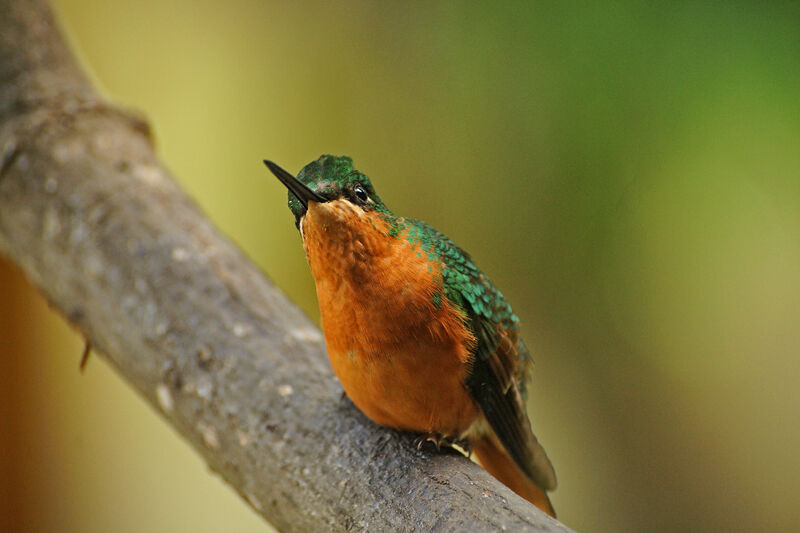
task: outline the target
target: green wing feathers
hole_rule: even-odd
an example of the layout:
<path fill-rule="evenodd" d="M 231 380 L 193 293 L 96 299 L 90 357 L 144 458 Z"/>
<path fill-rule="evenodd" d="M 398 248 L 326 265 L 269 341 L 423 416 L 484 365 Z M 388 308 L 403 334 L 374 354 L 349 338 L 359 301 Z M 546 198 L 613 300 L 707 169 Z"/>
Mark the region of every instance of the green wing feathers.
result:
<path fill-rule="evenodd" d="M 439 232 L 427 225 L 414 221 L 419 232 L 428 234 L 427 242 L 431 244 L 432 252 L 443 259 L 442 277 L 446 298 L 463 309 L 476 340 L 472 355 L 471 370 L 465 384 L 507 452 L 523 473 L 544 490 L 553 490 L 556 485 L 555 472 L 544 450 L 535 437 L 525 410 L 525 385 L 530 377 L 532 362 L 529 352 L 519 337 L 518 319 L 502 294 L 474 264 L 468 254 Z"/>
<path fill-rule="evenodd" d="M 422 222 L 406 218 L 390 218 L 393 236 L 403 236 L 411 242 L 419 245 L 432 261 L 442 261 L 441 273 L 444 295 L 434 294 L 435 302 L 443 296 L 463 310 L 476 342 L 472 349 L 471 366 L 465 385 L 508 454 L 523 473 L 543 490 L 553 490 L 556 485 L 555 472 L 544 450 L 532 432 L 524 405 L 525 385 L 529 378 L 532 361 L 524 344 L 518 337 L 518 319 L 502 294 L 475 265 L 468 254 L 437 230 Z"/>
<path fill-rule="evenodd" d="M 507 331 L 473 314 L 470 318 L 477 340 L 471 372 L 466 382 L 471 395 L 477 402 L 490 425 L 510 456 L 525 475 L 543 490 L 554 490 L 557 484 L 555 472 L 549 459 L 533 433 L 526 413 L 522 389 L 527 372 L 520 370 L 521 366 L 531 364 L 521 359 L 519 352 L 525 346 L 519 341 L 514 342 Z"/>

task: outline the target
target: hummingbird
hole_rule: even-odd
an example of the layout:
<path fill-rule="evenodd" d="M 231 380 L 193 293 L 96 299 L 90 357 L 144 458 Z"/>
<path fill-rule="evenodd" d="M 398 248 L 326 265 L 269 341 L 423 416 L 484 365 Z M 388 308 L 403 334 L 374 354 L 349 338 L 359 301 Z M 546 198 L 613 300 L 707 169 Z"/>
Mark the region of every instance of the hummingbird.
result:
<path fill-rule="evenodd" d="M 331 364 L 349 398 L 366 416 L 379 425 L 419 434 L 417 448 L 429 441 L 436 445 L 466 442 L 483 467 L 498 480 L 548 514 L 556 517 L 547 493 L 557 487 L 554 468 L 534 434 L 524 406 L 525 391 L 532 372 L 532 357 L 519 335 L 519 320 L 503 295 L 465 252 L 439 231 L 421 221 L 395 215 L 378 196 L 369 178 L 354 168 L 351 157 L 322 155 L 294 176 L 269 160 L 263 162 L 288 190 L 288 205 L 294 217 L 315 283 L 324 335 Z"/>

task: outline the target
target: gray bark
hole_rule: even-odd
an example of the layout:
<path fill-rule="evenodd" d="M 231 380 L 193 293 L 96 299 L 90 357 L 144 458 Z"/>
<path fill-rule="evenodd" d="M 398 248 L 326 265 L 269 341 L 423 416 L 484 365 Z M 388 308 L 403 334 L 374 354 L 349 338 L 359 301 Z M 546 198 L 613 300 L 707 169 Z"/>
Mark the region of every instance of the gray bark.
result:
<path fill-rule="evenodd" d="M 413 449 L 412 436 L 375 426 L 341 395 L 341 388 L 330 369 L 319 330 L 244 255 L 215 229 L 156 159 L 144 120 L 107 104 L 88 83 L 62 39 L 47 4 L 41 0 L 0 0 L 0 252 L 19 265 L 59 312 L 81 331 L 116 369 L 256 511 L 281 531 L 385 530 L 489 531 L 506 530 L 569 531 L 562 525 L 528 504 L 463 456 Z"/>

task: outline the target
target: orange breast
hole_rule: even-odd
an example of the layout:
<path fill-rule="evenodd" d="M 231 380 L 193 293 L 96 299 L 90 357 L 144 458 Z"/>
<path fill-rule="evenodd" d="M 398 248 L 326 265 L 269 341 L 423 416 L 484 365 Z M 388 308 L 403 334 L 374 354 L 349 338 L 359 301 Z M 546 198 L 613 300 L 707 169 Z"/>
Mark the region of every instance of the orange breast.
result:
<path fill-rule="evenodd" d="M 463 385 L 472 337 L 459 311 L 443 297 L 434 304 L 434 293 L 441 292 L 441 264 L 429 261 L 425 253 L 403 236 L 390 237 L 388 224 L 375 212 L 366 212 L 342 200 L 321 204 L 311 203 L 302 223 L 304 244 L 316 286 L 328 351 L 333 368 L 353 402 L 376 423 L 404 430 L 441 433 L 450 436 L 460 436 L 477 418 L 480 412 Z"/>

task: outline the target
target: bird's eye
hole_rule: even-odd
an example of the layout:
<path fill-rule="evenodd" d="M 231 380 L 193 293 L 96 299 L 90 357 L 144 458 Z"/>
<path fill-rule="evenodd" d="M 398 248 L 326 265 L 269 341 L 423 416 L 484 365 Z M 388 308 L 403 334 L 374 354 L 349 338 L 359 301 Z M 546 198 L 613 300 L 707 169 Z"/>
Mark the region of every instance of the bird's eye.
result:
<path fill-rule="evenodd" d="M 368 199 L 368 194 L 366 190 L 360 185 L 356 185 L 353 189 L 353 193 L 356 199 L 361 202 L 366 202 Z"/>

